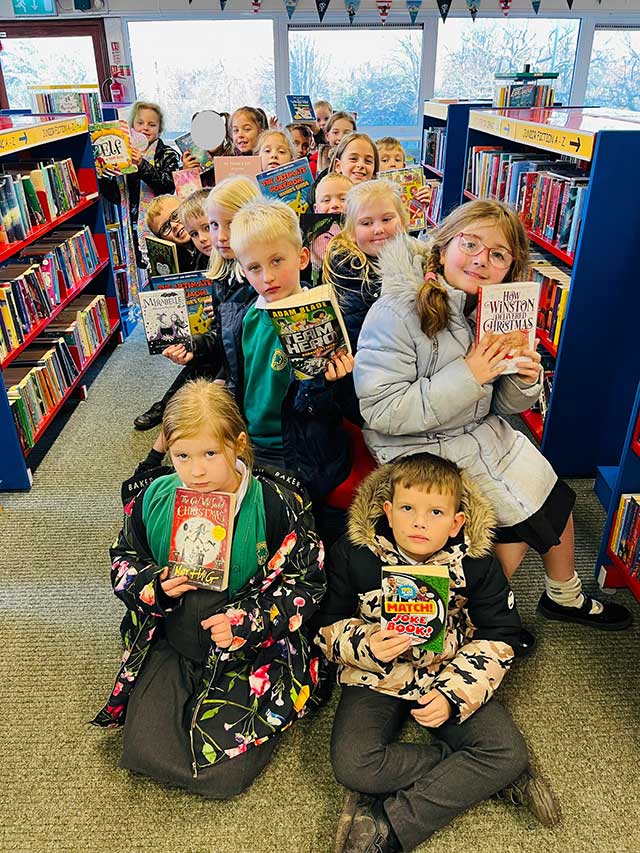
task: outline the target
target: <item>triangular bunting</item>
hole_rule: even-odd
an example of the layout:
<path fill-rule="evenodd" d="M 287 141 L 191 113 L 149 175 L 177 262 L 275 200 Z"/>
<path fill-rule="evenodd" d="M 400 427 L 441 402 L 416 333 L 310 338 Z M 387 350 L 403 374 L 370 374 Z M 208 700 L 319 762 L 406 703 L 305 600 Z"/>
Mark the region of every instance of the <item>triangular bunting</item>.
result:
<path fill-rule="evenodd" d="M 220 5 L 221 11 L 224 11 L 227 3 L 227 0 L 220 0 Z M 191 3 L 191 0 L 190 1 Z"/>
<path fill-rule="evenodd" d="M 533 9 L 534 9 L 534 13 L 537 15 L 539 12 L 541 0 L 531 0 Z"/>
<path fill-rule="evenodd" d="M 330 0 L 315 0 L 318 16 L 321 23 L 329 6 Z"/>
<path fill-rule="evenodd" d="M 361 0 L 345 0 L 345 7 L 349 17 L 349 24 L 352 25 L 359 10 Z"/>
<path fill-rule="evenodd" d="M 392 0 L 376 0 L 376 4 L 380 20 L 383 25 L 385 24 L 391 7 Z"/>
<path fill-rule="evenodd" d="M 261 5 L 261 0 L 251 0 L 252 13 L 256 14 L 260 11 Z"/>
<path fill-rule="evenodd" d="M 570 10 L 572 9 L 573 4 L 573 0 L 567 0 L 567 4 Z"/>
<path fill-rule="evenodd" d="M 438 6 L 442 20 L 445 22 L 450 8 L 449 0 L 437 0 Z"/>
<path fill-rule="evenodd" d="M 481 0 L 466 0 L 468 10 L 471 16 L 473 21 L 475 21 L 480 6 Z"/>
<path fill-rule="evenodd" d="M 503 14 L 503 16 L 507 17 L 511 8 L 511 4 L 512 0 L 499 0 L 499 4 Z"/>
<path fill-rule="evenodd" d="M 288 15 L 289 20 L 291 20 L 292 16 L 296 9 L 298 4 L 299 0 L 284 0 L 284 5 Z"/>
<path fill-rule="evenodd" d="M 406 0 L 407 9 L 410 17 L 411 23 L 413 26 L 416 22 L 417 16 L 420 10 L 422 4 L 422 0 Z"/>

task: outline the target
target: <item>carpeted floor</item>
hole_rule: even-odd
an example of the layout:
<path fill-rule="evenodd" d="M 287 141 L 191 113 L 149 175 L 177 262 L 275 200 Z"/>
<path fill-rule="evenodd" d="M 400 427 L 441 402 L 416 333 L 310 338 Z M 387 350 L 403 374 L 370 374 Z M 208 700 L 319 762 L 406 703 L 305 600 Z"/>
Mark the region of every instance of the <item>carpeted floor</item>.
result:
<path fill-rule="evenodd" d="M 133 777 L 118 767 L 122 735 L 89 727 L 88 722 L 109 693 L 119 657 L 118 626 L 122 608 L 111 592 L 107 549 L 120 525 L 119 484 L 151 445 L 155 433 L 135 433 L 131 420 L 165 390 L 177 370 L 162 358 L 149 358 L 139 332 L 113 352 L 90 388 L 88 399 L 74 408 L 37 470 L 32 492 L 0 495 L 0 571 L 2 711 L 0 717 L 1 803 L 0 850 L 21 853 L 72 851 L 98 853 L 329 853 L 343 793 L 333 780 L 327 751 L 335 699 L 312 719 L 302 721 L 287 732 L 271 766 L 247 794 L 230 803 L 212 803 Z M 564 826 L 554 831 L 541 829 L 526 812 L 490 801 L 460 818 L 419 850 L 443 853 L 639 853 L 637 814 L 640 799 L 638 606 L 627 592 L 617 596 L 635 611 L 636 627 L 621 634 L 608 635 L 541 620 L 534 612 L 541 587 L 541 564 L 530 557 L 515 577 L 514 585 L 524 622 L 538 635 L 538 653 L 514 667 L 499 695 L 511 709 L 563 804 Z M 604 518 L 587 481 L 573 481 L 579 493 L 576 516 L 579 573 L 593 589 L 593 567 Z M 426 735 L 415 725 L 406 731 L 411 739 Z"/>

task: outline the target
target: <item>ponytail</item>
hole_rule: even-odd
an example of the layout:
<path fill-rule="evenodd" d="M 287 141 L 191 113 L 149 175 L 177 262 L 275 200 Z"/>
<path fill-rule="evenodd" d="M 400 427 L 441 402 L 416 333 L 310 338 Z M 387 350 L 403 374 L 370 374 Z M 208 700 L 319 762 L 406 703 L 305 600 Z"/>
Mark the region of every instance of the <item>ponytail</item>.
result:
<path fill-rule="evenodd" d="M 416 306 L 422 332 L 431 338 L 447 327 L 449 318 L 447 295 L 445 287 L 441 284 L 437 277 L 441 267 L 440 258 L 440 249 L 436 246 L 432 246 L 424 271 L 425 279 L 416 296 Z"/>

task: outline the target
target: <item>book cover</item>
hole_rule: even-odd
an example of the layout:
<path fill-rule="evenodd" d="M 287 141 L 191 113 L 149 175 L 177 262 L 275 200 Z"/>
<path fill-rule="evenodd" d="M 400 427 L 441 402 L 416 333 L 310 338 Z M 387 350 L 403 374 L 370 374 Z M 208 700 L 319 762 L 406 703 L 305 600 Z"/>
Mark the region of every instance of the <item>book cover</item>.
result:
<path fill-rule="evenodd" d="M 488 332 L 498 335 L 506 336 L 506 341 L 512 345 L 506 358 L 500 364 L 506 364 L 503 375 L 517 373 L 521 349 L 534 349 L 540 289 L 540 283 L 531 281 L 492 285 L 478 288 L 478 301 L 476 327 L 476 344 Z"/>
<path fill-rule="evenodd" d="M 257 181 L 263 195 L 272 199 L 279 199 L 290 205 L 299 216 L 309 209 L 307 198 L 308 192 L 314 181 L 306 156 L 268 171 L 260 172 L 257 176 Z"/>
<path fill-rule="evenodd" d="M 211 279 L 207 278 L 206 273 L 201 271 L 188 272 L 175 275 L 161 276 L 151 279 L 151 286 L 154 290 L 177 289 L 184 289 L 188 309 L 190 330 L 192 335 L 202 334 L 209 330 L 212 323 L 213 304 L 212 295 L 212 284 Z"/>
<path fill-rule="evenodd" d="M 202 171 L 208 171 L 213 165 L 213 159 L 209 153 L 195 144 L 190 131 L 186 133 L 175 138 L 174 142 L 183 155 L 188 150 L 196 159 L 200 163 Z"/>
<path fill-rule="evenodd" d="M 148 235 L 144 237 L 146 244 L 149 268 L 149 274 L 151 277 L 175 274 L 179 272 L 179 265 L 176 245 L 170 241 Z"/>
<path fill-rule="evenodd" d="M 308 211 L 300 216 L 300 225 L 303 236 L 303 245 L 309 249 L 310 255 L 310 264 L 311 282 L 314 287 L 321 283 L 322 268 L 328 244 L 333 237 L 339 233 L 342 227 L 342 215 L 338 213 L 319 213 Z"/>
<path fill-rule="evenodd" d="M 145 333 L 147 340 L 150 354 L 158 354 L 171 345 L 183 344 L 188 351 L 192 350 L 192 339 L 190 331 L 189 318 L 184 289 L 172 289 L 160 291 L 142 291 L 138 294 L 142 313 Z"/>
<path fill-rule="evenodd" d="M 137 172 L 137 168 L 132 161 L 131 143 L 128 125 L 124 121 L 115 120 L 107 122 L 102 122 L 90 125 L 90 133 L 97 175 L 101 178 L 105 172 L 112 174 L 125 174 Z"/>
<path fill-rule="evenodd" d="M 311 97 L 307 95 L 286 94 L 287 104 L 291 118 L 291 123 L 315 123 L 317 120 Z"/>
<path fill-rule="evenodd" d="M 263 309 L 268 312 L 296 378 L 306 380 L 325 372 L 330 361 L 339 354 L 351 354 L 349 339 L 337 301 L 329 285 L 323 285 L 302 292 L 282 300 L 266 304 Z"/>
<path fill-rule="evenodd" d="M 244 176 L 254 180 L 261 170 L 261 158 L 257 156 L 215 156 L 213 160 L 216 185 L 226 178 L 231 177 Z"/>
<path fill-rule="evenodd" d="M 383 630 L 389 630 L 412 636 L 412 645 L 419 645 L 424 650 L 439 654 L 443 651 L 446 632 L 450 580 L 447 566 L 430 564 L 411 566 L 382 566 L 382 587 L 381 626 Z"/>
<path fill-rule="evenodd" d="M 234 494 L 221 492 L 203 493 L 181 488 L 176 490 L 169 556 L 169 577 L 186 576 L 192 584 L 202 588 L 218 591 L 227 590 L 236 498 Z"/>
<path fill-rule="evenodd" d="M 172 172 L 172 176 L 177 196 L 180 200 L 184 200 L 197 191 L 202 189 L 202 183 L 199 170 L 194 169 L 184 169 Z"/>
<path fill-rule="evenodd" d="M 424 186 L 424 177 L 422 167 L 416 166 L 400 169 L 387 170 L 379 173 L 379 177 L 391 181 L 397 185 L 400 191 L 402 202 L 409 219 L 408 231 L 422 231 L 426 226 L 426 209 L 428 201 L 424 204 L 418 201 L 415 197 L 417 191 Z"/>

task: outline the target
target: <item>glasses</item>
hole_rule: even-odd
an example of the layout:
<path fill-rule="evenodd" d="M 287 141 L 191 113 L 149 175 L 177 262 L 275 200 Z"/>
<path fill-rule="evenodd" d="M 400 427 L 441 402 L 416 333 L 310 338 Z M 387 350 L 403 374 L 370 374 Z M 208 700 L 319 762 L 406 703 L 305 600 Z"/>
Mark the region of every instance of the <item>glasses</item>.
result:
<path fill-rule="evenodd" d="M 484 249 L 488 249 L 488 257 L 491 264 L 498 269 L 508 269 L 511 265 L 513 261 L 513 255 L 505 249 L 495 248 L 491 248 L 474 236 L 467 235 L 462 232 L 458 234 L 458 246 L 460 251 L 464 254 L 471 257 L 479 255 Z"/>
<path fill-rule="evenodd" d="M 172 229 L 172 225 L 178 222 L 179 218 L 177 210 L 171 214 L 168 220 L 163 223 L 158 230 L 158 234 L 161 238 L 165 238 L 171 233 Z"/>

